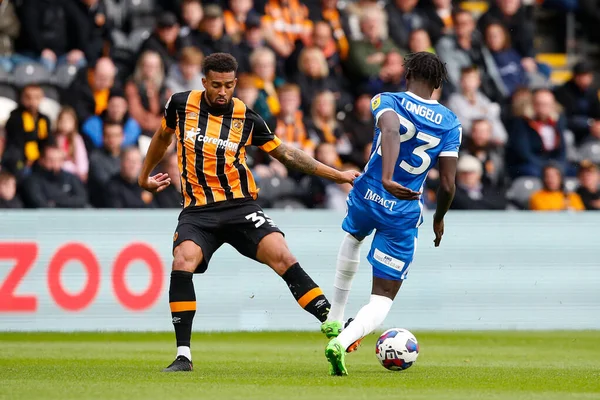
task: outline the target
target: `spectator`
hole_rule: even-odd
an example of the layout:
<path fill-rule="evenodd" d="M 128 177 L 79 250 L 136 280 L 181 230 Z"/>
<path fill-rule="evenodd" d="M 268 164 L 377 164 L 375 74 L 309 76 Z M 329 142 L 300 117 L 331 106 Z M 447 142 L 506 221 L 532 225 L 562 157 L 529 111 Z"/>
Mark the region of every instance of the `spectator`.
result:
<path fill-rule="evenodd" d="M 573 192 L 567 192 L 565 188 L 563 175 L 560 166 L 553 163 L 549 163 L 544 166 L 542 170 L 542 178 L 543 188 L 532 195 L 530 199 L 530 209 L 534 211 L 584 211 L 585 207 L 579 195 Z"/>
<path fill-rule="evenodd" d="M 232 39 L 235 44 L 239 44 L 243 38 L 246 27 L 246 23 L 248 19 L 260 18 L 260 16 L 253 8 L 253 0 L 229 0 L 229 10 L 224 11 L 223 15 L 226 34 Z"/>
<path fill-rule="evenodd" d="M 313 100 L 317 93 L 327 90 L 333 92 L 337 101 L 336 109 L 340 109 L 350 102 L 349 96 L 342 92 L 340 86 L 335 77 L 330 76 L 329 70 L 325 56 L 319 48 L 313 47 L 306 47 L 301 51 L 299 59 L 298 72 L 295 81 L 300 87 L 302 92 L 302 108 L 305 113 L 309 111 Z"/>
<path fill-rule="evenodd" d="M 138 177 L 142 167 L 142 157 L 140 151 L 135 147 L 131 147 L 123 150 L 120 166 L 120 172 L 109 181 L 106 191 L 106 204 L 111 208 L 150 208 L 154 206 L 152 194 L 142 189 L 137 183 Z"/>
<path fill-rule="evenodd" d="M 172 92 L 166 88 L 164 67 L 160 55 L 152 51 L 147 51 L 142 54 L 137 63 L 133 76 L 125 86 L 125 92 L 131 116 L 139 123 L 142 129 L 142 133 L 151 137 L 160 125 L 163 114 L 164 107 Z"/>
<path fill-rule="evenodd" d="M 82 122 L 95 115 L 100 115 L 106 110 L 111 89 L 114 85 L 117 71 L 115 66 L 111 59 L 104 57 L 99 59 L 93 69 L 82 69 L 72 83 L 68 91 L 69 95 L 66 99 L 68 104 L 72 106 L 76 111 L 78 120 Z"/>
<path fill-rule="evenodd" d="M 13 172 L 18 173 L 32 165 L 39 157 L 42 143 L 49 138 L 50 121 L 48 117 L 40 112 L 40 105 L 44 95 L 43 90 L 38 85 L 30 85 L 23 88 L 21 92 L 19 106 L 11 112 L 6 124 L 6 147 L 3 161 L 8 168 Z"/>
<path fill-rule="evenodd" d="M 110 34 L 112 27 L 108 24 L 107 17 L 107 11 L 104 2 L 100 0 L 79 0 L 72 2 L 66 2 L 71 4 L 73 16 L 77 22 L 77 33 L 83 45 L 81 49 L 84 55 L 84 60 L 88 63 L 92 65 L 102 56 L 110 44 L 111 39 Z"/>
<path fill-rule="evenodd" d="M 22 31 L 16 43 L 15 63 L 38 61 L 45 65 L 49 70 L 53 71 L 57 65 L 68 64 L 80 66 L 85 65 L 85 55 L 83 49 L 85 45 L 84 38 L 80 35 L 79 28 L 71 3 L 60 0 L 23 0 L 20 8 L 20 16 Z"/>
<path fill-rule="evenodd" d="M 168 154 L 163 160 L 160 167 L 161 171 L 168 174 L 171 180 L 171 184 L 164 190 L 156 194 L 154 199 L 156 204 L 159 208 L 182 208 L 181 182 L 178 164 L 177 153 L 173 152 Z"/>
<path fill-rule="evenodd" d="M 466 134 L 470 134 L 472 122 L 477 119 L 488 119 L 492 125 L 492 140 L 497 146 L 506 143 L 508 136 L 505 128 L 500 118 L 501 108 L 497 103 L 492 102 L 479 90 L 481 86 L 481 76 L 479 70 L 473 67 L 468 67 L 461 70 L 460 91 L 451 95 L 448 101 L 448 107 L 456 113 Z"/>
<path fill-rule="evenodd" d="M 573 78 L 557 89 L 556 88 L 555 94 L 558 101 L 564 108 L 567 116 L 568 128 L 574 133 L 577 143 L 580 144 L 584 141 L 591 135 L 596 137 L 600 137 L 600 101 L 598 97 L 598 89 L 594 82 L 594 67 L 588 62 L 584 61 L 576 64 L 573 69 Z"/>
<path fill-rule="evenodd" d="M 235 55 L 235 47 L 232 39 L 226 34 L 224 25 L 223 12 L 220 6 L 212 4 L 204 7 L 204 17 L 201 23 L 201 27 L 200 31 L 195 31 L 190 34 L 189 38 L 192 45 L 201 49 L 204 54 L 210 54 L 218 52 L 230 53 Z"/>
<path fill-rule="evenodd" d="M 285 84 L 278 89 L 278 96 L 280 100 L 281 110 L 276 120 L 275 134 L 284 142 L 299 148 L 311 155 L 313 154 L 315 145 L 308 136 L 306 128 L 303 119 L 304 117 L 303 112 L 300 108 L 301 104 L 301 91 L 299 86 L 295 84 Z"/>
<path fill-rule="evenodd" d="M 361 94 L 356 99 L 352 112 L 347 114 L 343 124 L 343 130 L 351 144 L 352 150 L 347 159 L 348 162 L 362 169 L 368 160 L 374 133 L 374 123 L 371 106 L 371 96 L 368 94 Z"/>
<path fill-rule="evenodd" d="M 16 180 L 15 176 L 6 171 L 0 171 L 0 209 L 16 209 L 23 208 L 23 204 L 18 195 L 17 194 L 17 187 Z"/>
<path fill-rule="evenodd" d="M 409 52 L 413 53 L 420 52 L 429 52 L 435 54 L 435 50 L 432 44 L 431 38 L 428 33 L 425 29 L 416 29 L 410 33 L 408 46 Z"/>
<path fill-rule="evenodd" d="M 309 44 L 312 27 L 312 22 L 308 17 L 309 15 L 308 8 L 298 0 L 269 0 L 265 8 L 265 14 L 262 20 L 262 24 L 265 31 L 265 38 L 269 46 L 282 58 L 287 58 L 294 50 L 298 41 L 306 45 Z"/>
<path fill-rule="evenodd" d="M 379 76 L 382 67 L 386 59 L 387 54 L 391 52 L 397 51 L 392 41 L 385 38 L 382 29 L 384 22 L 384 16 L 381 10 L 376 7 L 371 7 L 363 13 L 360 22 L 361 30 L 364 36 L 363 40 L 351 42 L 349 56 L 347 66 L 357 80 L 363 81 L 375 77 Z"/>
<path fill-rule="evenodd" d="M 564 134 L 566 127 L 566 121 L 559 112 L 552 92 L 546 89 L 542 89 L 535 92 L 533 98 L 533 109 L 528 116 L 516 119 L 513 123 L 507 147 L 507 166 L 511 177 L 528 176 L 541 177 L 543 166 L 552 160 L 564 170 L 568 167 L 566 161 L 566 148 Z"/>
<path fill-rule="evenodd" d="M 509 94 L 512 95 L 517 88 L 527 86 L 529 82 L 527 72 L 521 63 L 522 58 L 517 51 L 512 48 L 509 35 L 505 27 L 498 23 L 492 23 L 486 26 L 485 35 L 485 41 L 493 57 L 500 75 Z"/>
<path fill-rule="evenodd" d="M 181 4 L 180 10 L 180 14 L 183 21 L 183 25 L 179 31 L 180 38 L 184 39 L 188 37 L 192 32 L 199 31 L 201 22 L 204 17 L 204 12 L 202 4 L 200 0 L 184 0 Z"/>
<path fill-rule="evenodd" d="M 489 187 L 502 187 L 504 183 L 503 179 L 505 175 L 503 155 L 498 146 L 494 145 L 492 141 L 492 125 L 488 119 L 477 119 L 472 122 L 472 126 L 471 133 L 467 139 L 464 153 L 472 156 L 478 159 L 482 165 L 482 173 L 481 180 L 483 184 Z"/>
<path fill-rule="evenodd" d="M 388 16 L 388 31 L 392 40 L 398 48 L 406 50 L 409 46 L 409 41 L 410 33 L 417 29 L 427 29 L 429 24 L 427 17 L 421 9 L 417 8 L 418 0 L 392 0 L 386 5 L 386 9 Z"/>
<path fill-rule="evenodd" d="M 330 75 L 335 76 L 338 81 L 344 80 L 341 62 L 342 59 L 338 51 L 335 40 L 334 40 L 331 27 L 327 22 L 322 21 L 315 23 L 312 40 L 313 46 L 321 51 L 325 57 Z"/>
<path fill-rule="evenodd" d="M 21 31 L 21 25 L 15 11 L 15 7 L 12 0 L 3 0 L 0 4 L 0 66 L 10 73 L 13 67 L 13 57 L 15 41 L 18 38 Z"/>
<path fill-rule="evenodd" d="M 276 90 L 280 85 L 284 83 L 284 79 L 276 77 L 276 64 L 275 53 L 271 50 L 267 48 L 259 48 L 252 53 L 250 60 L 252 71 L 255 77 L 255 84 L 259 91 L 259 95 L 254 107 L 255 111 L 264 118 L 272 120 L 280 111 L 280 105 Z"/>
<path fill-rule="evenodd" d="M 406 86 L 404 65 L 402 56 L 396 52 L 389 52 L 387 56 L 378 76 L 370 79 L 366 86 L 369 92 L 373 95 L 385 92 L 397 92 L 405 90 Z"/>
<path fill-rule="evenodd" d="M 351 187 L 350 185 L 339 185 L 333 182 L 314 176 L 305 176 L 301 182 L 301 186 L 307 188 L 304 201 L 308 207 L 333 209 L 340 210 L 345 210 L 345 202 Z M 320 143 L 315 150 L 315 156 L 317 160 L 331 167 L 336 168 L 341 167 L 335 145 L 330 143 Z"/>
<path fill-rule="evenodd" d="M 49 142 L 42 150 L 42 154 L 39 160 L 33 167 L 31 175 L 27 177 L 23 185 L 23 198 L 26 205 L 30 208 L 82 208 L 86 206 L 87 202 L 87 195 L 83 183 L 74 175 L 63 170 L 65 158 L 64 151 L 54 143 Z"/>
<path fill-rule="evenodd" d="M 176 16 L 169 12 L 164 12 L 159 15 L 156 22 L 156 26 L 155 30 L 152 34 L 142 45 L 136 58 L 140 58 L 139 54 L 145 53 L 147 51 L 152 51 L 158 53 L 161 57 L 164 69 L 168 71 L 172 65 L 176 63 L 180 50 L 183 46 L 183 40 L 179 37 L 180 29 Z"/>
<path fill-rule="evenodd" d="M 473 156 L 469 155 L 464 155 L 458 160 L 457 171 L 457 183 L 455 196 L 451 208 L 461 210 L 502 210 L 506 208 L 506 201 L 503 195 L 493 188 L 483 183 L 481 179 L 483 171 L 482 170 L 481 161 Z"/>
<path fill-rule="evenodd" d="M 264 34 L 261 25 L 261 21 L 260 17 L 253 16 L 249 16 L 246 21 L 244 34 L 242 40 L 238 45 L 236 51 L 238 55 L 238 60 L 239 66 L 238 71 L 241 73 L 249 73 L 252 71 L 250 63 L 250 56 L 255 50 L 265 46 Z"/>
<path fill-rule="evenodd" d="M 98 116 L 92 116 L 82 125 L 82 130 L 86 144 L 86 148 L 90 151 L 103 147 L 104 123 L 120 124 L 123 128 L 124 138 L 122 145 L 129 147 L 137 144 L 141 131 L 141 127 L 129 114 L 127 101 L 122 90 L 118 89 L 112 89 L 109 98 L 107 108 Z"/>
<path fill-rule="evenodd" d="M 95 207 L 106 207 L 104 192 L 107 184 L 111 178 L 119 172 L 120 166 L 121 150 L 124 138 L 122 125 L 110 122 L 105 122 L 103 126 L 103 147 L 93 152 L 90 156 L 90 161 L 88 187 L 90 195 L 90 202 Z"/>
<path fill-rule="evenodd" d="M 577 189 L 577 193 L 580 197 L 587 210 L 600 210 L 600 190 L 599 186 L 600 178 L 597 166 L 588 160 L 584 160 L 579 164 L 578 177 L 580 185 Z"/>
<path fill-rule="evenodd" d="M 428 20 L 427 31 L 432 39 L 433 43 L 436 43 L 439 39 L 445 35 L 451 35 L 453 32 L 453 20 L 452 16 L 453 10 L 452 0 L 433 0 L 431 6 L 425 8 L 424 12 Z"/>
<path fill-rule="evenodd" d="M 349 53 L 349 41 L 345 31 L 349 31 L 347 24 L 347 19 L 342 15 L 338 9 L 338 0 L 322 0 L 321 19 L 330 26 L 330 31 L 334 37 L 337 50 L 337 53 L 342 61 L 346 61 Z M 317 36 L 317 26 L 314 27 L 315 32 L 314 35 Z M 314 44 L 320 47 L 315 42 Z"/>
<path fill-rule="evenodd" d="M 166 87 L 170 92 L 175 93 L 191 90 L 205 90 L 202 81 L 204 77 L 201 71 L 201 67 L 204 57 L 202 52 L 193 47 L 187 47 L 182 50 L 178 64 L 173 66 L 169 72 L 166 83 Z"/>
<path fill-rule="evenodd" d="M 530 72 L 535 70 L 534 34 L 535 26 L 532 22 L 532 18 L 521 4 L 521 0 L 495 0 L 492 4 L 488 11 L 481 16 L 478 22 L 480 32 L 485 32 L 487 26 L 493 22 L 498 21 L 502 23 L 507 29 L 511 36 L 511 41 L 522 58 L 522 63 L 526 70 Z"/>
<path fill-rule="evenodd" d="M 256 78 L 254 75 L 249 74 L 245 73 L 242 73 L 237 76 L 237 80 L 238 79 L 235 90 L 236 96 L 246 104 L 248 108 L 255 109 L 256 102 L 259 96 L 259 91 L 255 84 Z M 269 122 L 267 119 L 267 123 Z"/>
<path fill-rule="evenodd" d="M 455 34 L 441 38 L 436 45 L 436 52 L 447 65 L 449 82 L 445 86 L 443 91 L 448 95 L 457 90 L 459 86 L 462 68 L 477 66 L 481 72 L 482 86 L 482 92 L 489 98 L 495 101 L 503 100 L 508 94 L 493 58 L 481 39 L 479 32 L 477 33 L 474 19 L 470 12 L 463 10 L 457 10 L 453 16 Z"/>
<path fill-rule="evenodd" d="M 63 151 L 66 157 L 65 161 L 63 165 L 63 170 L 77 176 L 84 184 L 87 180 L 89 166 L 89 162 L 87 152 L 84 141 L 78 131 L 78 122 L 74 109 L 68 106 L 66 106 L 61 109 L 57 119 L 56 130 L 54 134 L 57 144 Z"/>
<path fill-rule="evenodd" d="M 335 98 L 333 93 L 329 91 L 324 91 L 316 95 L 312 103 L 310 118 L 306 123 L 307 130 L 310 138 L 315 144 L 324 143 L 329 143 L 336 146 L 338 154 L 348 157 L 352 151 L 351 144 L 341 128 L 336 116 L 336 111 Z M 337 165 L 341 167 L 341 160 Z"/>

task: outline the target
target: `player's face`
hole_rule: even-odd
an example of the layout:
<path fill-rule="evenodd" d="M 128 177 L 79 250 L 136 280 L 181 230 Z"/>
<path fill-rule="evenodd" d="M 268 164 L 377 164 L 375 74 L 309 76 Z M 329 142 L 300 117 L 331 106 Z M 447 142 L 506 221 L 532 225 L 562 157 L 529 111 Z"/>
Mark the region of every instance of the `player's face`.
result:
<path fill-rule="evenodd" d="M 232 99 L 235 88 L 238 79 L 235 76 L 235 71 L 222 73 L 213 71 L 209 71 L 207 75 L 203 80 L 203 84 L 206 90 L 206 96 L 210 105 L 216 107 L 226 107 Z"/>

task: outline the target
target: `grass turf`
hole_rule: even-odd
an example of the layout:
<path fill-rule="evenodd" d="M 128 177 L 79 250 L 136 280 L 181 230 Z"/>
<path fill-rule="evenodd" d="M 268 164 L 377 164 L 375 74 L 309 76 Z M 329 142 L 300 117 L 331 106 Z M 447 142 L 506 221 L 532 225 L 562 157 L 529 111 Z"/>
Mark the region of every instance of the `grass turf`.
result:
<path fill-rule="evenodd" d="M 406 398 L 411 399 L 561 399 L 600 399 L 600 331 L 558 332 L 415 332 L 421 346 L 421 353 L 414 367 L 402 372 L 389 372 L 379 365 L 374 354 L 375 334 L 366 338 L 358 352 L 350 354 L 347 358 L 350 377 L 329 377 L 323 352 L 326 341 L 322 336 L 310 333 L 233 333 L 193 334 L 193 349 L 195 368 L 193 373 L 165 374 L 158 372 L 174 359 L 174 335 L 167 333 L 0 333 L 0 399 L 55 399 L 60 400 L 113 399 L 140 400 L 180 398 L 209 399 L 370 399 Z"/>

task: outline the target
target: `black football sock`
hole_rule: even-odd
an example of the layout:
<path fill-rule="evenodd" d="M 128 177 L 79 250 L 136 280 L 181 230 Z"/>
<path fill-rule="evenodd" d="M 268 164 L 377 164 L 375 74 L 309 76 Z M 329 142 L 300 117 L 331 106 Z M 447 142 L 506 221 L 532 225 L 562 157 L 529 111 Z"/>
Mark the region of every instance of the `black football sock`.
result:
<path fill-rule="evenodd" d="M 330 304 L 320 288 L 301 267 L 297 262 L 289 268 L 282 276 L 282 277 L 287 284 L 292 294 L 300 306 L 323 323 L 326 319 L 330 308 Z"/>
<path fill-rule="evenodd" d="M 193 273 L 184 271 L 172 271 L 171 274 L 169 294 L 169 300 L 172 318 L 172 322 L 175 330 L 177 345 L 178 347 L 183 346 L 190 347 L 192 326 L 193 319 L 196 311 L 196 297 L 193 282 Z"/>

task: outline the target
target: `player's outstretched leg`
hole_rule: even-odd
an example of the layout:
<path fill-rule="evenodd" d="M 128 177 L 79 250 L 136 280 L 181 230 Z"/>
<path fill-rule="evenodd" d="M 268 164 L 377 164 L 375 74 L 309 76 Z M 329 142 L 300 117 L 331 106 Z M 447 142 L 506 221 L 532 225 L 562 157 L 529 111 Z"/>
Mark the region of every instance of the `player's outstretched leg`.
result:
<path fill-rule="evenodd" d="M 320 288 L 301 267 L 289 250 L 283 236 L 280 233 L 277 232 L 266 235 L 259 243 L 257 253 L 257 259 L 261 262 L 270 266 L 287 284 L 292 294 L 300 306 L 305 310 L 317 318 L 321 322 L 325 321 L 329 312 L 330 304 Z"/>
<path fill-rule="evenodd" d="M 322 324 L 321 331 L 329 338 L 337 337 L 342 330 L 342 322 L 344 318 L 344 313 L 353 279 L 358 269 L 360 261 L 360 248 L 362 241 L 347 233 L 342 242 L 338 253 L 334 285 L 334 293 L 330 311 L 326 322 Z"/>
<path fill-rule="evenodd" d="M 179 372 L 192 371 L 193 367 L 190 347 L 191 339 L 192 325 L 196 310 L 196 299 L 193 281 L 193 272 L 202 260 L 202 252 L 199 246 L 190 241 L 185 241 L 178 246 L 174 251 L 173 271 L 171 273 L 169 296 L 169 300 L 173 326 L 174 324 L 177 346 L 177 354 L 176 359 L 162 372 Z"/>

